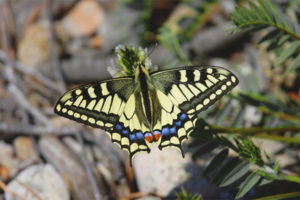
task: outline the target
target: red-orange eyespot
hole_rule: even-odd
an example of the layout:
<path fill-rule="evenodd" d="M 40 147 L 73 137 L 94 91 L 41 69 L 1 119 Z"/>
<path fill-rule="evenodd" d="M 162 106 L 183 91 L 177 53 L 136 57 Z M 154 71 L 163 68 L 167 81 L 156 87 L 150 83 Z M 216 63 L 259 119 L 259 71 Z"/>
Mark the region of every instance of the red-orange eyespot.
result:
<path fill-rule="evenodd" d="M 145 136 L 144 137 L 146 141 L 151 143 L 152 141 L 153 143 L 153 135 L 150 133 L 145 133 Z"/>
<path fill-rule="evenodd" d="M 153 134 L 156 142 L 157 141 L 160 139 L 161 135 L 160 131 L 154 131 Z"/>

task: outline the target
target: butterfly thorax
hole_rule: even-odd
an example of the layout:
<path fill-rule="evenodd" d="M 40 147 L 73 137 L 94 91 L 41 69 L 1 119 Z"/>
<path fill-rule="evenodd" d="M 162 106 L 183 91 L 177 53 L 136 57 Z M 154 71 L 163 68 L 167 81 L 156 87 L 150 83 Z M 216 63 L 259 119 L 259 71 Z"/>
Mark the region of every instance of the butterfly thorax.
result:
<path fill-rule="evenodd" d="M 139 64 L 137 67 L 135 75 L 135 82 L 139 85 L 140 91 L 137 91 L 141 94 L 139 95 L 140 99 L 140 102 L 142 106 L 144 116 L 146 116 L 147 122 L 148 127 L 151 129 L 151 125 L 153 121 L 153 106 L 151 97 L 153 92 L 152 87 L 149 83 L 150 83 L 150 77 L 148 72 L 142 64 Z"/>

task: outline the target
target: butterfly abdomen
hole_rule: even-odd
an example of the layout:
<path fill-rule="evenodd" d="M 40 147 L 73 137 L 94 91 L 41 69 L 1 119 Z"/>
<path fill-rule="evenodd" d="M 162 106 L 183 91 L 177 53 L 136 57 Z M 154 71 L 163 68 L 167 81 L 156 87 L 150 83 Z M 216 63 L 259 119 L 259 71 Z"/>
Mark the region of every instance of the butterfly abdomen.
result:
<path fill-rule="evenodd" d="M 152 120 L 152 112 L 150 99 L 149 94 L 149 90 L 147 82 L 147 75 L 142 68 L 143 68 L 140 64 L 139 66 L 139 72 L 138 77 L 140 84 L 142 94 L 143 102 L 145 103 L 143 103 L 145 114 L 147 118 L 149 124 L 151 124 Z"/>

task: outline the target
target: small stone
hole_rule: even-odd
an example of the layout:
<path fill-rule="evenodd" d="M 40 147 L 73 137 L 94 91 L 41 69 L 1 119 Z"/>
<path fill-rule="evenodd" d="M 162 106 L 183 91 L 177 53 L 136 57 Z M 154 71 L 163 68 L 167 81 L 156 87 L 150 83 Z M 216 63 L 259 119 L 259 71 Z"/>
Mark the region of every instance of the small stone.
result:
<path fill-rule="evenodd" d="M 35 152 L 34 149 L 32 141 L 27 137 L 21 136 L 20 136 L 16 138 L 13 143 L 16 153 L 17 158 L 23 161 L 25 160 L 32 159 L 37 159 L 38 157 Z"/>
<path fill-rule="evenodd" d="M 101 7 L 97 2 L 98 1 L 90 0 L 83 0 L 78 3 L 62 21 L 62 26 L 68 31 L 71 36 L 76 37 L 88 36 L 96 32 L 99 26 L 103 23 L 104 19 L 104 15 L 103 11 Z"/>
<path fill-rule="evenodd" d="M 167 195 L 175 188 L 179 185 L 183 183 L 188 179 L 189 175 L 185 169 L 185 164 L 187 164 L 189 160 L 187 157 L 183 160 L 181 153 L 175 149 L 169 148 L 161 151 L 153 144 L 151 150 L 150 154 L 137 154 L 133 160 L 133 164 L 135 172 L 138 185 L 141 192 L 148 193 L 155 192 L 163 196 Z M 176 174 L 176 176 L 173 175 Z"/>
<path fill-rule="evenodd" d="M 47 165 L 37 165 L 31 166 L 22 171 L 19 175 L 8 184 L 8 190 L 22 197 L 23 200 L 29 200 L 36 199 L 37 195 L 40 199 L 63 200 L 70 200 L 70 195 L 67 189 L 67 187 L 63 179 L 57 171 L 50 165 L 46 164 Z M 12 200 L 16 198 L 10 195 L 6 192 L 5 197 L 6 200 Z"/>
<path fill-rule="evenodd" d="M 24 36 L 21 40 L 18 47 L 18 58 L 22 64 L 26 65 L 24 66 L 34 67 L 49 60 L 50 60 L 50 42 L 49 44 L 50 37 L 49 24 L 45 21 L 40 21 L 36 23 L 29 26 L 26 30 L 24 34 Z M 55 43 L 55 45 L 56 51 L 59 55 L 61 51 L 61 48 L 58 43 Z"/>

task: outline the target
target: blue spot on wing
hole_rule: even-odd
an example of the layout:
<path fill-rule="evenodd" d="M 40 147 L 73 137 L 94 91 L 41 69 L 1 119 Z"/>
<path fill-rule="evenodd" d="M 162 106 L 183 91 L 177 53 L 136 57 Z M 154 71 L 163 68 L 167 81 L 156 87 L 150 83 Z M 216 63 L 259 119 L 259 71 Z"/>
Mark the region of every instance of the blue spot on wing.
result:
<path fill-rule="evenodd" d="M 139 141 L 140 140 L 144 139 L 144 137 L 142 133 L 143 132 L 138 132 L 136 133 L 136 137 Z"/>
<path fill-rule="evenodd" d="M 180 120 L 182 120 L 182 121 L 186 119 L 187 117 L 188 116 L 184 113 L 183 112 L 180 116 Z"/>
<path fill-rule="evenodd" d="M 135 141 L 136 139 L 136 135 L 134 134 L 130 134 L 129 136 L 131 141 Z"/>
<path fill-rule="evenodd" d="M 164 127 L 161 132 L 162 134 L 162 136 L 166 136 L 169 135 L 170 130 L 169 129 L 168 127 Z"/>
<path fill-rule="evenodd" d="M 182 124 L 182 122 L 180 121 L 176 121 L 175 124 L 176 126 L 180 127 Z"/>
<path fill-rule="evenodd" d="M 170 134 L 176 134 L 176 126 L 174 126 L 170 128 Z"/>
<path fill-rule="evenodd" d="M 124 129 L 123 131 L 122 129 L 122 134 L 126 135 L 130 132 L 128 130 Z"/>
<path fill-rule="evenodd" d="M 116 130 L 118 131 L 122 130 L 122 125 L 120 124 L 116 124 L 115 127 Z"/>

